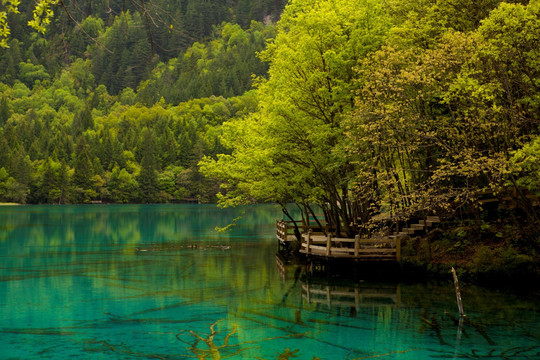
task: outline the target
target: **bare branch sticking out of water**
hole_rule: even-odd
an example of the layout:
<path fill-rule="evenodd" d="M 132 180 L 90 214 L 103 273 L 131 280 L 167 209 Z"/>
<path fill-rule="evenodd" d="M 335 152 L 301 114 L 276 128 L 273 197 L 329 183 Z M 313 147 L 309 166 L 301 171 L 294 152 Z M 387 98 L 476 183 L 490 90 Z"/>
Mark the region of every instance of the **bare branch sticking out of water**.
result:
<path fill-rule="evenodd" d="M 241 215 L 233 219 L 231 223 L 223 227 L 216 226 L 215 229 L 218 233 L 225 232 L 229 230 L 233 227 L 236 226 L 237 221 L 241 220 L 245 214 L 245 210 Z"/>

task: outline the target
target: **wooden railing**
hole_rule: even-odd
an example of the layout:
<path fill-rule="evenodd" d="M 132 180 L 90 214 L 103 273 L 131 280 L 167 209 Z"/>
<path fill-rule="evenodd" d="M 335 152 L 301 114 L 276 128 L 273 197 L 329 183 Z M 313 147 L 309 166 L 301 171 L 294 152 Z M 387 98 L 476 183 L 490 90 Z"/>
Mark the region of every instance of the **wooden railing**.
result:
<path fill-rule="evenodd" d="M 294 232 L 295 228 L 293 221 L 276 220 L 276 237 L 280 242 L 284 243 L 296 240 L 296 236 Z M 301 221 L 297 221 L 297 226 L 300 233 L 306 233 L 311 230 L 312 232 L 322 234 L 321 229 L 317 226 L 304 225 Z"/>
<path fill-rule="evenodd" d="M 287 242 L 295 240 L 296 238 L 294 234 L 294 224 L 292 224 L 292 221 L 290 222 L 283 220 L 277 220 L 276 223 L 276 236 L 278 240 L 282 243 L 287 243 Z"/>
<path fill-rule="evenodd" d="M 315 235 L 308 231 L 308 233 L 302 235 L 301 247 L 300 252 L 309 255 L 320 256 L 330 258 L 348 258 L 369 261 L 379 261 L 383 260 L 394 261 L 400 261 L 400 237 L 384 238 L 362 238 L 358 235 L 354 238 L 341 238 L 330 235 Z"/>

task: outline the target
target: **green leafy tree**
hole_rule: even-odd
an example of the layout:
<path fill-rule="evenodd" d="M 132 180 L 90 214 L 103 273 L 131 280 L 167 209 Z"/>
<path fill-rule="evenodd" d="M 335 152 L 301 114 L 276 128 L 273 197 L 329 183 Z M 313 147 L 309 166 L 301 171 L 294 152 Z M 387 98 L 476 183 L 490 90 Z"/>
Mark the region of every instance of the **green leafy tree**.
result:
<path fill-rule="evenodd" d="M 36 184 L 37 188 L 32 192 L 33 202 L 40 203 L 50 203 L 52 199 L 48 196 L 52 191 L 58 187 L 58 177 L 53 165 L 49 159 L 42 164 L 38 167 L 37 172 L 37 176 L 39 179 Z"/>
<path fill-rule="evenodd" d="M 7 197 L 8 193 L 7 192 L 8 185 L 9 175 L 7 171 L 3 166 L 1 169 L 0 167 L 0 200 L 4 201 Z"/>
<path fill-rule="evenodd" d="M 58 176 L 57 187 L 49 192 L 49 199 L 53 202 L 57 204 L 65 204 L 71 202 L 71 196 L 72 190 L 70 182 L 70 170 L 68 166 L 63 162 L 61 162 L 57 172 Z"/>
<path fill-rule="evenodd" d="M 29 160 L 24 154 L 24 152 L 19 152 L 17 159 L 21 161 L 20 166 L 15 166 L 12 171 L 18 178 L 12 177 L 4 167 L 0 168 L 0 199 L 5 202 L 26 203 L 29 192 L 29 186 L 28 186 L 31 168 L 30 167 Z"/>
<path fill-rule="evenodd" d="M 32 181 L 33 169 L 31 160 L 22 146 L 12 159 L 12 163 L 9 172 L 18 183 L 27 190 Z"/>
<path fill-rule="evenodd" d="M 530 42 L 538 31 L 536 23 L 537 6 L 503 4 L 489 13 L 478 27 L 477 20 L 467 21 L 466 16 L 477 16 L 477 13 L 465 13 L 457 20 L 470 24 L 468 34 L 455 31 L 451 23 L 438 27 L 428 46 L 421 42 L 405 42 L 389 37 L 387 46 L 367 57 L 359 69 L 363 81 L 356 100 L 355 114 L 350 120 L 350 153 L 356 158 L 360 193 L 406 219 L 412 216 L 422 216 L 431 211 L 444 215 L 473 204 L 484 193 L 507 194 L 509 182 L 518 195 L 515 200 L 524 211 L 532 228 L 538 223 L 537 216 L 515 181 L 513 164 L 509 162 L 512 152 L 520 148 L 537 129 L 536 92 L 530 85 L 538 75 L 535 59 L 538 54 Z M 422 22 L 409 23 L 399 26 L 399 33 L 416 31 Z M 525 228 L 516 222 L 518 228 Z"/>
<path fill-rule="evenodd" d="M 50 76 L 43 65 L 35 65 L 29 62 L 21 62 L 19 65 L 19 78 L 24 84 L 30 88 L 34 86 L 37 82 L 41 82 L 49 80 Z"/>
<path fill-rule="evenodd" d="M 196 42 L 178 57 L 170 60 L 168 64 L 160 64 L 155 68 L 151 77 L 140 85 L 137 96 L 140 102 L 150 105 L 158 101 L 163 97 L 166 102 L 175 104 L 181 101 L 187 101 L 194 98 L 201 98 L 213 96 L 224 96 L 229 97 L 241 95 L 252 87 L 252 76 L 262 76 L 266 74 L 268 66 L 256 57 L 256 53 L 264 49 L 266 41 L 275 36 L 274 27 L 253 22 L 247 30 L 242 29 L 239 25 L 227 23 L 215 28 L 216 35 L 214 39 L 205 44 Z"/>
<path fill-rule="evenodd" d="M 0 9 L 0 47 L 5 48 L 9 47 L 7 39 L 11 33 L 9 25 L 7 21 L 7 15 L 10 13 L 15 14 L 19 13 L 18 8 L 20 1 L 16 0 L 9 0 L 2 2 L 2 6 Z"/>
<path fill-rule="evenodd" d="M 11 115 L 11 111 L 9 106 L 7 97 L 3 95 L 0 99 L 0 127 L 2 127 L 7 121 Z"/>
<path fill-rule="evenodd" d="M 151 46 L 147 40 L 147 35 L 145 31 L 144 21 L 138 13 L 132 15 L 128 11 L 117 17 L 112 26 L 107 29 L 97 40 L 104 46 L 99 46 L 95 45 L 92 52 L 93 58 L 93 74 L 100 84 L 104 84 L 110 93 L 114 95 L 118 94 L 123 88 L 128 87 L 135 88 L 149 71 L 152 64 L 152 55 Z"/>
<path fill-rule="evenodd" d="M 88 46 L 94 44 L 94 39 L 97 39 L 104 29 L 104 21 L 100 18 L 93 16 L 88 16 L 81 22 L 80 27 L 75 27 L 70 37 L 70 48 L 71 52 L 77 56 L 85 55 L 84 54 L 86 50 Z"/>
<path fill-rule="evenodd" d="M 84 108 L 79 112 L 75 115 L 72 123 L 71 130 L 73 137 L 77 137 L 85 131 L 94 127 L 94 122 L 92 113 L 90 108 L 87 103 Z"/>
<path fill-rule="evenodd" d="M 245 126 L 235 124 L 230 128 L 231 133 L 225 132 L 226 144 L 232 147 L 232 156 L 219 156 L 216 163 L 207 157 L 202 164 L 202 172 L 223 179 L 229 191 L 220 199 L 225 203 L 239 203 L 248 201 L 252 198 L 266 201 L 270 197 L 281 202 L 292 200 L 302 204 L 314 201 L 323 207 L 328 222 L 336 233 L 355 234 L 358 216 L 351 181 L 354 176 L 354 168 L 345 155 L 342 141 L 345 129 L 343 121 L 353 104 L 353 91 L 358 85 L 354 68 L 359 60 L 371 51 L 378 49 L 390 25 L 379 2 L 372 1 L 343 0 L 338 2 L 302 0 L 289 3 L 278 25 L 278 33 L 275 39 L 262 54 L 262 58 L 270 62 L 269 79 L 258 84 L 260 110 L 257 115 L 246 119 Z M 222 164 L 224 171 L 219 170 Z"/>
<path fill-rule="evenodd" d="M 136 195 L 138 191 L 138 184 L 135 179 L 127 170 L 123 168 L 115 167 L 112 172 L 107 183 L 107 187 L 109 192 L 110 199 L 115 202 L 120 203 L 126 203 L 134 201 L 136 199 Z"/>

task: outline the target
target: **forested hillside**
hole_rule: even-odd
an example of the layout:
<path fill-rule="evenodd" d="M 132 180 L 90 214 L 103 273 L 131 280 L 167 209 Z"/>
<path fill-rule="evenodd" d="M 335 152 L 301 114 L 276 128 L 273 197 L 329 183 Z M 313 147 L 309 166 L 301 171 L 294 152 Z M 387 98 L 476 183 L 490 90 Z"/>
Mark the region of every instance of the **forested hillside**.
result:
<path fill-rule="evenodd" d="M 266 75 L 268 66 L 255 55 L 264 49 L 266 41 L 275 36 L 275 22 L 280 16 L 285 1 L 154 0 L 148 1 L 74 1 L 42 1 L 37 7 L 30 1 L 18 5 L 18 13 L 13 10 L 14 0 L 2 5 L 8 16 L 3 19 L 4 31 L 0 32 L 4 46 L 0 51 L 0 202 L 35 203 L 142 202 L 195 201 L 214 201 L 218 183 L 201 177 L 197 164 L 202 157 L 226 152 L 220 141 L 221 123 L 257 109 L 256 95 L 251 91 L 253 77 Z"/>

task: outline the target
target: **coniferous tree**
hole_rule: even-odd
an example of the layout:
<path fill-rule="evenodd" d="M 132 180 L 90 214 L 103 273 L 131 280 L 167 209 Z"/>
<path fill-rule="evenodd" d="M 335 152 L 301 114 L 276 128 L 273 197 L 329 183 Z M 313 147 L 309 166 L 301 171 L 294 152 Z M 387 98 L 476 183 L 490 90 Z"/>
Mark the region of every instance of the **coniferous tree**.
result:
<path fill-rule="evenodd" d="M 41 203 L 51 203 L 50 194 L 56 189 L 58 184 L 58 180 L 57 175 L 51 164 L 51 160 L 47 159 L 41 167 L 41 174 L 39 174 L 40 179 L 37 183 L 38 187 L 32 191 L 32 202 Z"/>
<path fill-rule="evenodd" d="M 93 189 L 93 184 L 92 179 L 94 175 L 94 171 L 90 156 L 90 151 L 89 146 L 84 136 L 79 136 L 75 150 L 73 185 L 75 187 L 76 195 L 76 200 L 82 202 L 89 202 L 96 195 Z"/>
<path fill-rule="evenodd" d="M 9 118 L 11 114 L 7 97 L 5 95 L 0 98 L 0 127 L 1 127 L 6 123 Z"/>
<path fill-rule="evenodd" d="M 54 203 L 63 204 L 69 203 L 71 198 L 71 191 L 70 182 L 69 169 L 67 165 L 63 162 L 61 162 L 60 167 L 58 173 L 58 185 L 57 192 L 53 193 L 52 198 L 54 201 Z"/>
<path fill-rule="evenodd" d="M 75 137 L 79 136 L 83 132 L 94 127 L 94 122 L 93 118 L 89 104 L 86 104 L 84 108 L 74 116 L 71 133 Z"/>
<path fill-rule="evenodd" d="M 147 128 L 143 130 L 141 148 L 142 157 L 141 160 L 141 170 L 138 179 L 140 194 L 140 200 L 145 203 L 155 202 L 157 197 L 158 189 L 157 173 L 158 165 L 158 160 L 156 152 L 156 138 L 154 132 L 150 129 Z"/>

